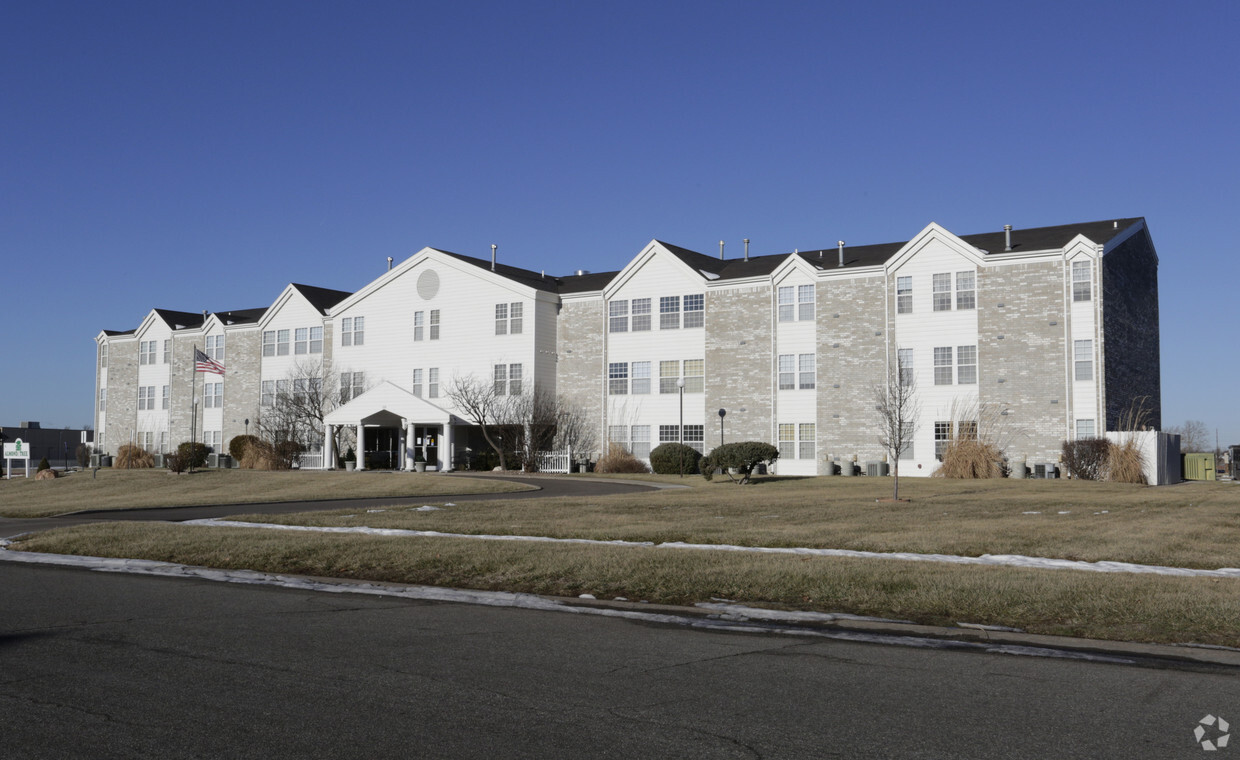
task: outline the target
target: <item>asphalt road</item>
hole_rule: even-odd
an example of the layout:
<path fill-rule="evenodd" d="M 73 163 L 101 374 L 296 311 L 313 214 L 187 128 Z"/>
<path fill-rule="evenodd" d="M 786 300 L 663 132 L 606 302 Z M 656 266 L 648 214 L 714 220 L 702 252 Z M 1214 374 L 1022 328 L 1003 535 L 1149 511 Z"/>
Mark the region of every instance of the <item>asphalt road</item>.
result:
<path fill-rule="evenodd" d="M 849 643 L 770 634 L 727 633 L 582 615 L 309 592 L 191 580 L 134 576 L 0 562 L 0 756 L 7 758 L 300 758 L 314 757 L 555 758 L 1200 758 L 1192 730 L 1207 713 L 1240 721 L 1240 678 L 1224 672 L 1197 672 Z M 1223 758 L 1238 746 L 1205 755 Z"/>
<path fill-rule="evenodd" d="M 502 479 L 537 486 L 539 490 L 503 493 L 466 494 L 421 497 L 413 496 L 377 498 L 231 504 L 190 507 L 178 507 L 118 510 L 81 511 L 56 517 L 23 519 L 0 518 L 0 538 L 8 538 L 19 534 L 84 523 L 125 520 L 144 521 L 179 521 L 225 517 L 242 514 L 274 514 L 341 509 L 363 509 L 417 502 L 434 503 L 500 499 L 571 497 L 586 498 L 610 494 L 659 490 L 657 486 L 619 480 L 562 478 L 539 476 L 504 475 Z"/>

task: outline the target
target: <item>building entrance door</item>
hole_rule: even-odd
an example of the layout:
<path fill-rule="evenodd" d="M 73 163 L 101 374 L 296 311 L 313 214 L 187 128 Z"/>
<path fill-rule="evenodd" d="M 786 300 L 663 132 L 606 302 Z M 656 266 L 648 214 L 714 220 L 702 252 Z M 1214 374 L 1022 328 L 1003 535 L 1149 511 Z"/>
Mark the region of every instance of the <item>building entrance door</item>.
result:
<path fill-rule="evenodd" d="M 417 453 L 421 453 L 427 466 L 440 467 L 439 452 L 441 426 L 414 426 L 414 443 L 415 449 L 414 458 L 417 462 Z"/>

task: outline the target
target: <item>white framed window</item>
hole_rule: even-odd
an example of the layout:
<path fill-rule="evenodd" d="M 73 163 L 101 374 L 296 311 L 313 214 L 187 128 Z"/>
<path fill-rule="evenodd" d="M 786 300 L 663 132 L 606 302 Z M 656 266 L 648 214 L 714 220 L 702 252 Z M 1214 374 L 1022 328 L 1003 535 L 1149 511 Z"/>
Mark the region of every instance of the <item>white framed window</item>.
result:
<path fill-rule="evenodd" d="M 693 448 L 700 453 L 704 453 L 704 425 L 684 425 L 684 436 L 683 443 Z"/>
<path fill-rule="evenodd" d="M 283 403 L 287 403 L 290 396 L 291 381 L 287 379 L 276 380 L 275 390 L 276 388 L 276 399 Z"/>
<path fill-rule="evenodd" d="M 782 423 L 778 425 L 778 442 L 779 458 L 789 460 L 795 459 L 797 446 L 796 437 L 796 424 L 784 424 Z"/>
<path fill-rule="evenodd" d="M 958 384 L 977 384 L 977 345 L 958 346 L 956 350 L 957 358 L 957 375 L 956 380 Z"/>
<path fill-rule="evenodd" d="M 898 276 L 896 280 L 897 308 L 897 313 L 902 314 L 906 314 L 913 313 L 913 299 L 912 276 Z"/>
<path fill-rule="evenodd" d="M 704 359 L 683 360 L 684 389 L 685 393 L 704 393 Z"/>
<path fill-rule="evenodd" d="M 296 403 L 300 405 L 305 403 L 309 395 L 309 386 L 307 378 L 298 378 L 293 380 L 293 397 Z"/>
<path fill-rule="evenodd" d="M 704 294 L 691 294 L 684 296 L 683 301 L 684 312 L 683 323 L 685 329 L 704 327 Z"/>
<path fill-rule="evenodd" d="M 440 310 L 436 309 L 429 312 L 429 340 L 434 341 L 439 340 L 440 336 Z"/>
<path fill-rule="evenodd" d="M 952 355 L 953 351 L 951 346 L 947 347 L 936 347 L 933 349 L 934 355 L 934 381 L 935 385 L 951 385 L 953 380 Z"/>
<path fill-rule="evenodd" d="M 506 364 L 497 364 L 493 366 L 493 390 L 496 395 L 506 395 L 508 375 L 508 368 Z"/>
<path fill-rule="evenodd" d="M 915 458 L 914 447 L 914 442 L 911 437 L 905 444 L 903 448 L 898 452 L 897 459 L 900 460 L 910 460 Z"/>
<path fill-rule="evenodd" d="M 428 368 L 428 398 L 438 398 L 440 394 L 439 372 L 439 368 Z"/>
<path fill-rule="evenodd" d="M 1087 439 L 1096 437 L 1095 423 L 1095 419 L 1076 419 L 1076 439 Z"/>
<path fill-rule="evenodd" d="M 643 459 L 648 459 L 650 454 L 651 446 L 650 438 L 651 432 L 651 425 L 633 425 L 630 431 L 631 438 L 629 451 L 635 457 Z"/>
<path fill-rule="evenodd" d="M 411 391 L 414 396 L 421 397 L 423 392 L 423 369 L 414 369 L 412 372 L 412 382 Z"/>
<path fill-rule="evenodd" d="M 159 453 L 167 453 L 168 449 L 168 435 L 167 431 L 160 431 L 158 438 L 158 449 Z"/>
<path fill-rule="evenodd" d="M 221 431 L 215 430 L 217 431 L 206 431 L 204 434 L 204 443 L 208 448 L 211 453 L 217 453 L 221 443 Z"/>
<path fill-rule="evenodd" d="M 1076 261 L 1072 263 L 1072 289 L 1074 302 L 1090 301 L 1092 296 L 1091 283 L 1091 262 L 1087 261 Z"/>
<path fill-rule="evenodd" d="M 163 342 L 163 354 L 162 358 L 163 364 L 171 364 L 172 344 L 172 339 L 165 339 Z M 223 336 L 219 336 L 218 338 L 220 350 L 220 355 L 216 357 L 219 361 L 223 359 Z"/>
<path fill-rule="evenodd" d="M 608 443 L 618 445 L 631 453 L 630 444 L 628 438 L 629 433 L 628 427 L 623 425 L 613 425 L 608 427 Z"/>
<path fill-rule="evenodd" d="M 170 385 L 163 385 L 161 391 L 161 409 L 166 410 L 170 408 Z"/>
<path fill-rule="evenodd" d="M 659 443 L 680 442 L 680 430 L 678 425 L 659 425 Z"/>
<path fill-rule="evenodd" d="M 816 457 L 816 427 L 815 423 L 802 423 L 798 425 L 799 431 L 799 438 L 798 455 L 801 460 L 814 460 Z"/>
<path fill-rule="evenodd" d="M 523 364 L 509 364 L 509 395 L 518 396 L 522 394 L 523 390 Z"/>
<path fill-rule="evenodd" d="M 223 408 L 222 397 L 223 383 L 204 383 L 204 408 Z"/>
<path fill-rule="evenodd" d="M 647 361 L 633 362 L 631 366 L 632 379 L 631 388 L 631 393 L 639 395 L 650 394 L 651 390 L 651 362 Z"/>
<path fill-rule="evenodd" d="M 778 303 L 778 322 L 792 322 L 795 318 L 795 288 L 792 286 L 780 286 L 777 291 Z"/>
<path fill-rule="evenodd" d="M 797 285 L 798 316 L 798 320 L 803 321 L 812 321 L 814 317 L 815 306 L 814 287 L 811 283 L 811 285 Z"/>
<path fill-rule="evenodd" d="M 308 354 L 309 349 L 309 328 L 296 328 L 294 331 L 294 355 L 300 355 Z"/>
<path fill-rule="evenodd" d="M 100 345 L 99 353 L 100 357 L 100 364 L 101 368 L 107 368 L 108 364 L 108 344 L 105 343 Z"/>
<path fill-rule="evenodd" d="M 609 332 L 614 333 L 628 332 L 629 319 L 628 315 L 629 311 L 629 304 L 628 300 L 614 300 L 609 303 Z"/>
<path fill-rule="evenodd" d="M 153 395 L 153 386 L 138 386 L 138 411 L 145 411 L 154 407 L 150 405 Z"/>
<path fill-rule="evenodd" d="M 912 385 L 914 381 L 914 372 L 913 349 L 898 349 L 898 371 L 899 381 L 901 385 L 906 387 Z"/>
<path fill-rule="evenodd" d="M 346 403 L 355 398 L 363 393 L 365 381 L 364 372 L 342 372 L 340 378 L 340 390 L 342 403 Z"/>
<path fill-rule="evenodd" d="M 155 364 L 155 351 L 156 341 L 140 341 L 139 365 L 144 365 Z"/>
<path fill-rule="evenodd" d="M 932 275 L 933 311 L 940 311 L 951 310 L 952 306 L 952 277 L 951 273 L 937 273 Z"/>
<path fill-rule="evenodd" d="M 680 296 L 671 296 L 669 297 L 660 297 L 660 329 L 680 329 Z"/>
<path fill-rule="evenodd" d="M 956 272 L 956 310 L 971 310 L 976 308 L 976 281 L 975 272 L 971 271 Z"/>
<path fill-rule="evenodd" d="M 290 354 L 290 329 L 277 330 L 276 354 L 280 356 L 284 356 Z"/>
<path fill-rule="evenodd" d="M 623 362 L 608 364 L 608 383 L 609 395 L 626 395 L 628 391 L 629 365 Z"/>
<path fill-rule="evenodd" d="M 509 334 L 521 334 L 523 331 L 523 304 L 519 302 L 510 303 L 510 319 Z"/>
<path fill-rule="evenodd" d="M 276 346 L 276 332 L 273 330 L 262 332 L 262 356 L 266 357 L 275 356 Z"/>
<path fill-rule="evenodd" d="M 651 298 L 642 298 L 640 299 L 632 299 L 631 304 L 632 321 L 631 328 L 634 332 L 651 330 Z"/>
<path fill-rule="evenodd" d="M 273 406 L 275 398 L 275 380 L 267 380 L 261 382 L 261 388 L 260 405 L 266 407 Z"/>
<path fill-rule="evenodd" d="M 424 338 L 424 321 L 425 313 L 422 311 L 414 311 L 413 330 L 413 341 L 422 341 Z"/>
<path fill-rule="evenodd" d="M 673 394 L 679 392 L 678 380 L 680 379 L 680 372 L 679 361 L 673 360 L 671 361 L 660 361 L 660 385 L 659 392 L 662 394 Z"/>
<path fill-rule="evenodd" d="M 791 390 L 796 388 L 795 363 L 797 357 L 793 354 L 778 355 L 778 388 L 781 390 Z"/>
<path fill-rule="evenodd" d="M 1093 380 L 1093 369 L 1092 340 L 1076 340 L 1074 343 L 1074 362 L 1075 370 L 1074 375 L 1076 381 L 1086 381 Z"/>
<path fill-rule="evenodd" d="M 210 358 L 222 362 L 225 358 L 225 336 L 220 335 L 218 336 L 207 336 L 205 353 Z M 165 353 L 168 353 L 167 347 Z"/>
<path fill-rule="evenodd" d="M 495 335 L 506 335 L 508 331 L 508 303 L 495 304 Z"/>
<path fill-rule="evenodd" d="M 323 349 L 323 328 L 320 326 L 309 328 L 309 354 L 321 354 Z"/>
<path fill-rule="evenodd" d="M 800 354 L 798 358 L 799 383 L 798 384 L 800 389 L 813 389 L 816 385 L 816 377 L 815 354 Z"/>
<path fill-rule="evenodd" d="M 364 345 L 364 317 L 343 318 L 341 321 L 341 346 L 357 346 Z"/>
<path fill-rule="evenodd" d="M 106 412 L 107 400 L 107 389 L 108 388 L 104 387 L 99 389 L 99 412 Z"/>
<path fill-rule="evenodd" d="M 941 462 L 945 451 L 950 443 L 952 434 L 952 421 L 936 421 L 934 424 L 935 458 Z"/>

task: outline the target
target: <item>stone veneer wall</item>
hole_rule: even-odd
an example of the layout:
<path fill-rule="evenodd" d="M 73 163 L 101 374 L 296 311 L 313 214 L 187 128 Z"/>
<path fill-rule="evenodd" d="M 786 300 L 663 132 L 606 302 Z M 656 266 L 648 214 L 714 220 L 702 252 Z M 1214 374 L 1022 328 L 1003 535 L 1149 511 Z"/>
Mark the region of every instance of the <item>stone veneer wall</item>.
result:
<path fill-rule="evenodd" d="M 1145 407 L 1151 413 L 1145 423 L 1152 429 L 1161 429 L 1160 342 L 1157 270 L 1158 262 L 1148 231 L 1142 230 L 1102 257 L 1102 293 L 1104 356 L 1102 377 L 1105 382 L 1106 430 L 1116 430 L 1120 420 L 1135 402 L 1143 398 Z"/>
<path fill-rule="evenodd" d="M 1004 433 L 1011 438 L 1006 452 L 1010 461 L 1055 461 L 1061 453 L 1069 411 L 1066 384 L 1064 263 L 1058 261 L 979 268 L 977 285 L 979 402 L 984 406 L 1011 410 L 1003 417 Z"/>
<path fill-rule="evenodd" d="M 724 422 L 725 439 L 732 442 L 748 440 L 771 442 L 773 417 L 772 354 L 771 289 L 766 286 L 706 292 L 705 357 L 707 430 L 720 407 L 727 412 Z"/>
<path fill-rule="evenodd" d="M 106 428 L 104 446 L 107 453 L 115 454 L 119 446 L 130 441 L 134 437 L 136 429 L 137 403 L 138 351 L 139 345 L 137 340 L 126 340 L 118 343 L 110 343 L 109 354 L 107 407 L 105 411 Z"/>
<path fill-rule="evenodd" d="M 204 336 L 196 332 L 189 335 L 173 335 L 173 352 L 170 370 L 169 447 L 173 452 L 180 443 L 191 440 L 191 428 L 192 392 L 199 397 L 198 414 L 194 429 L 197 440 L 202 441 L 203 421 L 201 398 L 204 380 L 194 374 L 194 346 L 202 349 L 205 343 Z"/>
<path fill-rule="evenodd" d="M 885 453 L 877 441 L 879 421 L 874 406 L 874 387 L 884 381 L 886 370 L 887 325 L 883 306 L 885 278 L 880 276 L 819 282 L 817 286 L 817 397 L 818 471 L 823 473 L 828 453 L 837 461 L 850 461 L 855 454 L 860 464 L 881 459 Z"/>
<path fill-rule="evenodd" d="M 557 346 L 556 385 L 562 395 L 582 407 L 594 431 L 599 448 L 603 443 L 603 406 L 606 396 L 604 386 L 605 374 L 602 370 L 605 329 L 604 301 L 600 298 L 596 300 L 564 302 L 560 311 L 557 332 Z"/>
<path fill-rule="evenodd" d="M 227 370 L 224 379 L 224 415 L 221 436 L 222 444 L 221 453 L 227 453 L 229 444 L 232 438 L 246 433 L 245 419 L 250 419 L 249 432 L 254 433 L 257 428 L 261 389 L 261 331 L 256 328 L 226 331 L 226 359 L 222 362 Z"/>

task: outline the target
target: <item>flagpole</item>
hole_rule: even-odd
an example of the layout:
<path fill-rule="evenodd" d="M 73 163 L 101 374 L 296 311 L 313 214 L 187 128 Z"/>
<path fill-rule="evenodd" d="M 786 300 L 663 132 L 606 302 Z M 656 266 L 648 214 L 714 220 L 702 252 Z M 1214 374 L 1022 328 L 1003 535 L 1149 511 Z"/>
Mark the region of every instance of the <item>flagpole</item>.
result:
<path fill-rule="evenodd" d="M 189 454 L 189 472 L 193 474 L 194 470 L 193 462 L 196 456 L 196 413 L 197 407 L 196 388 L 197 362 L 196 356 L 198 350 L 195 343 L 193 349 L 191 368 L 192 369 L 191 382 L 191 446 Z"/>

